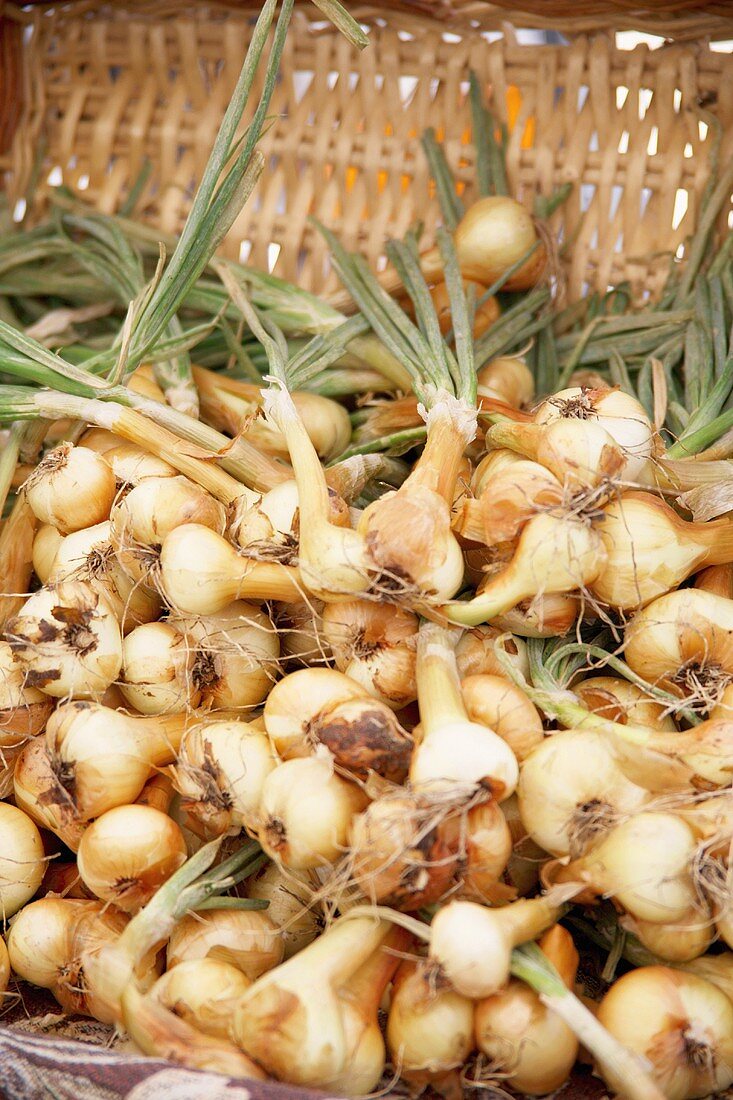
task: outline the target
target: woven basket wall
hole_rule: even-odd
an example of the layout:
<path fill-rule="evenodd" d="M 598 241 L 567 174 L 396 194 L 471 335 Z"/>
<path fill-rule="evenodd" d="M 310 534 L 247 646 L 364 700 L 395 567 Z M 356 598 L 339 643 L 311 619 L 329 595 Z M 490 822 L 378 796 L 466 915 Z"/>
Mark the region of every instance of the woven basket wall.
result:
<path fill-rule="evenodd" d="M 273 106 L 274 122 L 263 141 L 269 168 L 226 243 L 226 251 L 318 291 L 334 291 L 323 245 L 307 221 L 313 213 L 379 265 L 384 240 L 422 218 L 429 243 L 439 216 L 418 139 L 426 125 L 434 126 L 461 181 L 473 178 L 466 79 L 469 67 L 478 72 L 494 111 L 511 129 L 507 166 L 515 193 L 526 201 L 569 180 L 575 185 L 571 198 L 553 219 L 568 247 L 567 272 L 570 294 L 629 278 L 638 294 L 660 285 L 669 258 L 693 228 L 718 129 L 701 106 L 720 123 L 722 159 L 733 154 L 733 56 L 712 51 L 702 35 L 733 38 L 733 4 L 648 3 L 640 15 L 627 0 L 613 4 L 582 0 L 573 5 L 573 27 L 598 30 L 557 45 L 524 44 L 505 22 L 510 13 L 516 26 L 562 26 L 556 5 L 524 0 L 528 15 L 476 0 L 404 0 L 397 4 L 349 5 L 371 28 L 371 46 L 359 56 L 305 4 L 297 14 Z M 35 5 L 28 11 L 7 4 L 3 10 L 0 103 L 0 165 L 13 203 L 37 180 L 33 203 L 39 208 L 50 172 L 106 212 L 117 208 L 148 157 L 154 166 L 137 213 L 168 232 L 179 229 L 243 56 L 253 4 L 106 3 L 84 2 Z M 610 27 L 639 27 L 681 39 L 658 49 L 619 50 Z"/>

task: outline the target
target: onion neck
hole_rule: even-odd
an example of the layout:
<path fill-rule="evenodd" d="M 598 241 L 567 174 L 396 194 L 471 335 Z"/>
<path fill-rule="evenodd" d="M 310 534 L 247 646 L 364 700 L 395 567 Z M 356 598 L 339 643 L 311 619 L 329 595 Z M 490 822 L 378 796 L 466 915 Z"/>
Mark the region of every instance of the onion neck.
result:
<path fill-rule="evenodd" d="M 464 452 L 475 435 L 476 423 L 475 408 L 445 393 L 438 398 L 426 415 L 427 430 L 426 445 L 421 455 L 401 490 L 407 492 L 412 485 L 422 485 L 436 492 L 450 505 L 452 502 Z"/>
<path fill-rule="evenodd" d="M 172 762 L 178 753 L 183 734 L 193 718 L 187 713 L 176 713 L 174 714 L 145 717 L 130 719 L 134 724 L 135 737 L 145 758 L 156 766 Z"/>
<path fill-rule="evenodd" d="M 684 526 L 697 544 L 707 549 L 707 553 L 701 565 L 703 566 L 727 564 L 733 562 L 733 520 L 728 517 L 703 523 L 685 523 Z"/>
<path fill-rule="evenodd" d="M 566 908 L 562 905 L 554 904 L 545 896 L 529 899 L 520 899 L 496 911 L 495 915 L 508 934 L 513 945 L 519 944 L 534 940 L 554 924 L 563 914 Z"/>
<path fill-rule="evenodd" d="M 287 976 L 289 984 L 299 974 L 312 979 L 315 975 L 321 981 L 336 987 L 345 986 L 380 948 L 390 932 L 390 927 L 387 922 L 376 917 L 348 917 L 338 920 L 334 925 L 300 952 L 263 977 L 262 982 L 278 982 L 278 975 Z"/>
<path fill-rule="evenodd" d="M 386 933 L 377 949 L 339 991 L 339 997 L 355 1002 L 366 1021 L 375 1018 L 385 990 L 401 962 L 400 954 L 408 950 L 412 941 L 411 935 L 402 929 L 394 925 Z"/>
<path fill-rule="evenodd" d="M 449 723 L 469 720 L 463 699 L 455 654 L 456 632 L 431 622 L 424 621 L 421 625 L 418 640 L 416 671 L 417 691 L 421 720 L 426 736 Z"/>

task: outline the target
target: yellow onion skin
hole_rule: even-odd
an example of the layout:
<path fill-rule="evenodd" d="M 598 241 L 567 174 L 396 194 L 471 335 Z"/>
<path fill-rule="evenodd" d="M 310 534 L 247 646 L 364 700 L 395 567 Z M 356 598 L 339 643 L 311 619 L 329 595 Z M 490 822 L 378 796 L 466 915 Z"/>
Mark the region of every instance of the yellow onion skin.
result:
<path fill-rule="evenodd" d="M 252 983 L 241 970 L 220 959 L 205 957 L 179 963 L 160 977 L 150 990 L 150 996 L 172 1011 L 179 1017 L 207 1035 L 223 1039 L 228 1039 L 231 1019 L 240 998 Z"/>
<path fill-rule="evenodd" d="M 600 1023 L 629 1049 L 645 1057 L 651 1064 L 652 1075 L 667 1100 L 692 1100 L 725 1090 L 733 1083 L 733 1004 L 721 991 L 705 979 L 661 966 L 651 966 L 632 970 L 616 981 L 601 1002 L 597 1012 Z"/>
<path fill-rule="evenodd" d="M 77 857 L 79 873 L 86 887 L 100 899 L 111 902 L 124 911 L 134 913 L 149 901 L 157 890 L 187 859 L 186 843 L 179 827 L 168 815 L 150 806 L 133 805 L 113 808 L 94 821 L 82 836 Z"/>
<path fill-rule="evenodd" d="M 265 911 L 236 909 L 232 910 L 221 909 L 201 912 L 184 917 L 175 927 L 169 941 L 166 954 L 168 970 L 191 959 L 211 958 L 224 961 L 237 968 L 252 981 L 279 964 L 283 958 L 284 946 L 280 931 Z"/>
<path fill-rule="evenodd" d="M 27 683 L 56 698 L 97 696 L 103 693 L 118 676 L 122 660 L 122 638 L 119 624 L 109 603 L 88 585 L 81 582 L 67 581 L 39 590 L 27 600 L 16 617 L 7 626 L 7 636 L 16 658 L 27 672 Z"/>
<path fill-rule="evenodd" d="M 41 523 L 54 525 L 63 535 L 107 520 L 116 492 L 115 476 L 108 462 L 100 455 L 84 447 L 63 443 L 47 455 L 35 469 L 25 487 L 26 500 Z"/>
<path fill-rule="evenodd" d="M 395 977 L 387 1021 L 386 1036 L 392 1063 L 399 1068 L 400 1076 L 416 1087 L 427 1087 L 431 1082 L 439 1083 L 447 1074 L 463 1065 L 473 1048 L 474 1007 L 471 1000 L 431 980 L 431 973 L 424 961 L 406 961 L 402 962 Z"/>
<path fill-rule="evenodd" d="M 42 838 L 34 822 L 20 809 L 5 802 L 0 802 L 0 909 L 3 919 L 11 917 L 32 898 L 41 885 L 46 865 Z"/>

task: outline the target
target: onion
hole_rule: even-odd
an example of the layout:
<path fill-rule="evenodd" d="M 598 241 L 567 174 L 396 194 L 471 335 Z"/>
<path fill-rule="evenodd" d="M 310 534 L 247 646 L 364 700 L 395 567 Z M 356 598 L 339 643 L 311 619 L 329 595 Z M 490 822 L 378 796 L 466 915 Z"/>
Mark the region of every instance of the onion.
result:
<path fill-rule="evenodd" d="M 519 409 L 529 404 L 535 393 L 534 377 L 524 360 L 517 356 L 503 356 L 492 360 L 477 372 L 478 395 L 497 399 Z"/>
<path fill-rule="evenodd" d="M 499 909 L 490 909 L 470 901 L 450 901 L 437 912 L 430 927 L 430 958 L 440 969 L 440 974 L 457 993 L 475 999 L 488 997 L 502 988 L 509 978 L 511 952 L 514 947 L 536 937 L 556 922 L 561 910 L 543 897 L 531 899 L 521 899 Z"/>
<path fill-rule="evenodd" d="M 46 584 L 50 578 L 57 552 L 65 537 L 60 533 L 56 527 L 50 524 L 45 524 L 39 527 L 33 541 L 33 549 L 32 554 L 34 571 L 42 584 Z"/>
<path fill-rule="evenodd" d="M 19 745 L 25 740 L 42 732 L 53 705 L 48 696 L 36 688 L 29 686 L 27 673 L 14 655 L 11 646 L 6 642 L 0 640 L 0 751 Z"/>
<path fill-rule="evenodd" d="M 474 481 L 475 497 L 466 497 L 454 511 L 453 528 L 462 538 L 493 547 L 515 540 L 529 521 L 541 510 L 561 503 L 563 495 L 562 483 L 547 468 L 538 462 L 519 459 L 497 470 L 485 471 L 491 476 L 481 477 L 482 462 L 477 469 Z M 489 452 L 488 459 L 503 452 Z"/>
<path fill-rule="evenodd" d="M 506 670 L 496 656 L 495 641 L 503 636 L 502 651 L 526 680 L 529 675 L 529 663 L 526 644 L 521 638 L 507 636 L 500 630 L 491 626 L 477 626 L 465 631 L 459 639 L 455 652 L 459 674 L 462 679 L 474 675 L 485 674 L 506 677 Z"/>
<path fill-rule="evenodd" d="M 508 566 L 481 586 L 478 594 L 471 600 L 446 606 L 445 613 L 452 621 L 467 625 L 474 625 L 498 616 L 540 592 L 544 594 L 572 592 L 590 586 L 605 568 L 606 554 L 603 544 L 595 530 L 586 523 L 569 515 L 545 513 L 537 515 L 529 521 L 522 532 L 514 554 Z"/>
<path fill-rule="evenodd" d="M 463 869 L 459 876 L 461 897 L 485 903 L 495 903 L 515 896 L 515 892 L 500 881 L 508 863 L 512 850 L 512 835 L 501 808 L 494 800 L 475 806 L 467 812 L 465 824 L 465 836 L 462 840 L 461 850 Z"/>
<path fill-rule="evenodd" d="M 345 675 L 334 670 L 313 668 L 294 671 L 275 685 L 267 699 L 264 710 L 265 726 L 275 748 L 284 759 L 310 755 L 318 745 L 325 745 L 333 755 L 336 763 L 354 775 L 364 776 L 371 770 L 397 783 L 405 778 L 413 744 L 390 708 L 368 695 L 365 689 Z"/>
<path fill-rule="evenodd" d="M 372 901 L 410 912 L 439 901 L 454 885 L 460 869 L 460 822 L 446 812 L 444 808 L 408 789 L 397 788 L 376 800 L 352 820 L 350 832 L 349 869 L 354 880 L 363 894 Z"/>
<path fill-rule="evenodd" d="M 553 874 L 556 881 L 581 881 L 587 884 L 591 893 L 611 896 L 634 917 L 655 923 L 667 924 L 686 919 L 695 905 L 697 897 L 691 871 L 696 839 L 691 827 L 674 814 L 643 811 L 616 826 L 582 857 L 573 861 Z"/>
<path fill-rule="evenodd" d="M 118 548 L 123 548 L 130 542 L 158 549 L 172 530 L 184 524 L 193 523 L 209 528 L 222 535 L 226 524 L 225 508 L 205 490 L 184 476 L 147 478 L 134 487 L 115 505 L 110 515 L 112 536 Z"/>
<path fill-rule="evenodd" d="M 368 800 L 359 787 L 342 779 L 334 773 L 332 761 L 320 755 L 306 758 L 287 760 L 270 774 L 264 784 L 261 803 L 261 824 L 257 832 L 264 851 L 278 862 L 293 870 L 306 870 L 335 862 L 345 849 L 351 822 L 354 816 L 363 809 Z"/>
<path fill-rule="evenodd" d="M 467 800 L 481 788 L 489 789 L 499 799 L 510 796 L 516 785 L 518 774 L 517 760 L 508 744 L 486 727 L 469 720 L 462 698 L 455 653 L 456 633 L 427 621 L 422 623 L 419 634 L 417 665 L 418 696 L 424 736 L 414 752 L 410 768 L 410 782 L 416 790 L 437 797 L 457 797 Z"/>
<path fill-rule="evenodd" d="M 139 626 L 127 635 L 123 643 L 123 660 L 119 688 L 127 703 L 142 714 L 153 715 L 184 710 L 199 705 L 202 693 L 192 677 L 196 655 L 185 636 L 168 622 L 156 622 Z"/>
<path fill-rule="evenodd" d="M 243 996 L 235 1013 L 232 1033 L 239 1046 L 272 1076 L 305 1087 L 325 1087 L 349 1092 L 354 1058 L 354 1030 L 347 1020 L 339 993 L 378 949 L 388 934 L 390 926 L 385 922 L 364 918 L 338 921 L 313 943 L 256 982 Z M 364 1091 L 372 1091 L 377 1081 L 373 1081 Z"/>
<path fill-rule="evenodd" d="M 116 679 L 122 663 L 122 642 L 119 624 L 108 602 L 88 584 L 75 581 L 65 581 L 39 590 L 29 598 L 7 628 L 7 637 L 16 658 L 26 671 L 28 684 L 54 697 L 85 697 L 99 695 Z"/>
<path fill-rule="evenodd" d="M 148 477 L 171 477 L 177 475 L 177 470 L 171 464 L 131 442 L 127 441 L 104 429 L 94 427 L 87 430 L 81 438 L 80 443 L 104 456 L 111 467 L 117 481 L 123 485 L 133 486 Z"/>
<path fill-rule="evenodd" d="M 622 927 L 632 933 L 651 954 L 659 959 L 675 964 L 684 963 L 697 959 L 708 949 L 714 937 L 715 925 L 702 902 L 698 902 L 689 912 L 687 916 L 664 924 L 636 919 L 626 913 L 621 919 Z"/>
<path fill-rule="evenodd" d="M 531 1095 L 545 1095 L 558 1089 L 568 1078 L 577 1058 L 579 1045 L 576 1035 L 561 1018 L 544 1005 L 537 992 L 521 981 L 512 979 L 504 989 L 476 1004 L 475 1026 L 476 1042 L 479 1049 L 489 1060 L 493 1070 L 504 1075 L 508 1084 L 521 1093 Z M 539 947 L 555 967 L 567 987 L 572 990 L 579 960 L 572 938 L 566 930 L 557 924 L 540 938 Z"/>
<path fill-rule="evenodd" d="M 587 730 L 563 730 L 547 738 L 531 752 L 522 765 L 518 787 L 519 808 L 522 820 L 530 836 L 544 850 L 558 856 L 579 856 L 627 816 L 635 814 L 650 802 L 651 796 L 647 790 L 632 783 L 619 768 L 608 740 L 604 735 Z"/>
<path fill-rule="evenodd" d="M 354 600 L 325 605 L 322 614 L 323 636 L 331 651 L 338 669 L 360 684 L 379 701 L 395 709 L 400 709 L 416 699 L 415 660 L 418 624 L 417 614 L 397 606 L 376 604 L 365 600 Z"/>
<path fill-rule="evenodd" d="M 332 657 L 331 650 L 323 634 L 322 621 L 323 601 L 312 599 L 279 604 L 277 616 L 278 630 L 280 634 L 281 652 L 283 658 L 288 660 L 288 667 L 322 665 L 328 663 Z"/>
<path fill-rule="evenodd" d="M 205 1034 L 224 1039 L 228 1038 L 231 1020 L 239 1000 L 251 984 L 251 980 L 239 969 L 229 963 L 217 958 L 207 956 L 190 960 L 180 963 L 161 976 L 150 990 L 150 997 L 164 1006 Z"/>
<path fill-rule="evenodd" d="M 162 602 L 158 594 L 145 582 L 150 579 L 148 575 L 130 576 L 123 568 L 110 540 L 110 523 L 106 522 L 65 536 L 58 548 L 49 581 L 77 580 L 87 585 L 109 603 L 125 634 L 140 623 L 149 623 L 161 614 Z"/>
<path fill-rule="evenodd" d="M 593 677 L 574 684 L 573 690 L 589 710 L 622 725 L 653 726 L 660 730 L 674 732 L 676 727 L 670 715 L 666 713 L 665 707 L 648 696 L 636 685 L 620 677 Z"/>
<path fill-rule="evenodd" d="M 256 600 L 296 600 L 300 595 L 298 572 L 294 568 L 271 562 L 257 562 L 240 556 L 226 540 L 214 532 L 198 524 L 184 524 L 171 532 L 165 540 L 161 553 L 161 582 L 169 604 L 183 614 L 206 615 L 218 613 L 234 600 L 241 598 Z"/>
<path fill-rule="evenodd" d="M 67 819 L 79 821 L 92 819 L 117 806 L 124 806 L 137 798 L 154 768 L 174 761 L 187 720 L 185 714 L 134 718 L 96 704 L 70 703 L 58 707 L 49 720 L 46 731 L 46 744 L 54 780 L 51 788 L 39 792 L 46 806 L 56 806 Z"/>
<path fill-rule="evenodd" d="M 25 905 L 33 896 L 41 885 L 46 865 L 43 844 L 40 833 L 31 818 L 20 809 L 5 802 L 0 802 L 0 910 L 3 919 L 9 918 Z"/>
<path fill-rule="evenodd" d="M 592 593 L 603 602 L 623 610 L 635 609 L 676 588 L 688 577 L 706 564 L 719 564 L 733 559 L 733 539 L 727 518 L 702 524 L 684 521 L 665 503 L 650 494 L 633 492 L 622 494 L 618 499 L 605 506 L 597 527 L 605 552 L 602 568 L 590 584 Z"/>
<path fill-rule="evenodd" d="M 247 894 L 249 898 L 268 901 L 267 914 L 280 931 L 284 946 L 284 958 L 289 958 L 311 943 L 323 930 L 324 918 L 319 905 L 314 901 L 312 888 L 293 871 L 285 872 L 274 863 L 268 863 L 247 881 Z"/>
<path fill-rule="evenodd" d="M 508 743 L 520 764 L 531 751 L 544 740 L 544 732 L 541 718 L 534 705 L 518 687 L 497 675 L 480 674 L 464 678 L 461 683 L 461 691 L 469 718 L 491 729 Z"/>
<path fill-rule="evenodd" d="M 186 732 L 181 742 L 175 773 L 177 789 L 183 797 L 182 807 L 197 821 L 206 836 L 218 836 L 234 829 L 256 828 L 266 778 L 276 769 L 278 760 L 267 736 L 253 725 L 237 721 L 220 721 L 194 727 Z"/>
<path fill-rule="evenodd" d="M 74 812 L 70 796 L 60 784 L 53 760 L 48 752 L 43 738 L 36 738 L 22 748 L 15 762 L 13 778 L 13 792 L 16 805 L 21 809 L 38 825 L 56 834 L 73 851 L 77 850 L 84 825 Z"/>
<path fill-rule="evenodd" d="M 488 286 L 498 280 L 508 268 L 517 263 L 539 239 L 531 216 L 521 204 L 508 196 L 496 195 L 482 198 L 469 207 L 455 231 L 454 242 L 460 268 L 464 278 Z M 542 244 L 504 284 L 503 290 L 525 290 L 538 282 L 546 263 L 546 253 Z M 442 261 L 438 250 L 434 249 L 420 260 L 427 278 L 442 271 Z"/>
<path fill-rule="evenodd" d="M 180 829 L 173 820 L 160 810 L 145 805 L 129 805 L 115 807 L 103 814 L 92 823 L 82 836 L 77 856 L 79 873 L 84 883 L 93 894 L 132 914 L 148 902 L 159 887 L 187 858 L 186 844 Z"/>
<path fill-rule="evenodd" d="M 653 601 L 635 615 L 625 630 L 625 659 L 638 675 L 684 698 L 687 704 L 708 709 L 713 706 L 733 676 L 733 601 L 696 589 L 683 589 L 666 594 Z"/>
<path fill-rule="evenodd" d="M 115 477 L 111 467 L 103 457 L 89 449 L 69 443 L 63 443 L 45 456 L 35 469 L 25 486 L 26 498 L 34 513 L 42 523 L 50 524 L 64 534 L 94 525 L 107 519 L 116 493 Z"/>
<path fill-rule="evenodd" d="M 279 930 L 265 911 L 234 909 L 218 909 L 186 915 L 176 926 L 171 935 L 166 952 L 167 966 L 169 970 L 184 962 L 196 959 L 211 958 L 226 962 L 239 969 L 251 982 L 277 965 L 283 958 L 284 944 Z"/>
<path fill-rule="evenodd" d="M 387 1022 L 386 1037 L 392 1062 L 402 1078 L 418 1088 L 440 1083 L 450 1072 L 462 1066 L 473 1048 L 474 1007 L 471 1001 L 452 990 L 435 983 L 429 967 L 423 962 L 404 961 L 395 975 Z"/>
<path fill-rule="evenodd" d="M 278 662 L 280 647 L 278 635 L 270 617 L 254 604 L 238 599 L 221 609 L 217 614 L 206 617 L 170 617 L 169 623 L 184 634 L 194 655 L 191 677 L 201 705 L 208 708 L 236 710 L 254 707 L 265 698 L 279 671 Z"/>
<path fill-rule="evenodd" d="M 598 1017 L 603 1026 L 629 1049 L 637 1052 L 648 1060 L 654 1078 L 667 1100 L 691 1100 L 724 1090 L 733 1083 L 733 1005 L 723 993 L 703 978 L 662 967 L 652 966 L 633 970 L 615 982 L 599 1006 Z"/>

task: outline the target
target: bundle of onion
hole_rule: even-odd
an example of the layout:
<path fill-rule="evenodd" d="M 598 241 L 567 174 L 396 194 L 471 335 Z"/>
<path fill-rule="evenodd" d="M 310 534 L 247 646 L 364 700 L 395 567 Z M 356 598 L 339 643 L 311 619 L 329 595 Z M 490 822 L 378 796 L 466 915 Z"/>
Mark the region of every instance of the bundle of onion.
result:
<path fill-rule="evenodd" d="M 291 673 L 276 684 L 267 698 L 264 709 L 265 728 L 277 753 L 286 760 L 309 755 L 319 746 L 325 746 L 341 768 L 356 776 L 365 777 L 370 770 L 392 781 L 401 782 L 406 776 L 412 750 L 412 741 L 389 706 L 375 699 L 360 684 L 343 673 L 330 669 L 310 668 Z"/>

